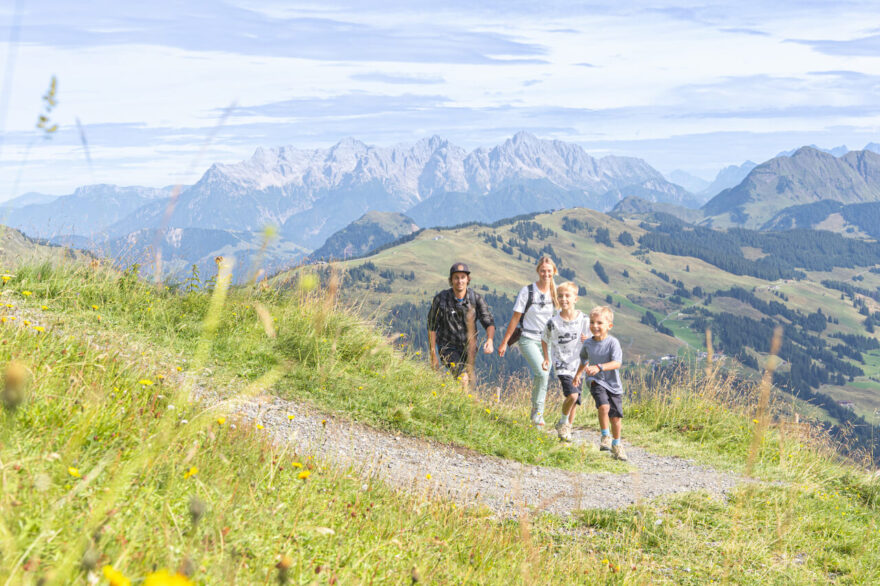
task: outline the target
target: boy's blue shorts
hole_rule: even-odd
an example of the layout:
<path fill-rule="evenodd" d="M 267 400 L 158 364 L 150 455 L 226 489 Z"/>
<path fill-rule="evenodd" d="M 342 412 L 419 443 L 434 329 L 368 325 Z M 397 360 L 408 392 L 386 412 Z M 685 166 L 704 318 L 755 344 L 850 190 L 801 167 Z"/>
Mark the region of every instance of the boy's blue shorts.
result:
<path fill-rule="evenodd" d="M 622 409 L 622 394 L 609 393 L 605 387 L 595 382 L 591 382 L 590 387 L 590 392 L 595 402 L 597 408 L 603 405 L 609 405 L 609 417 L 614 418 L 623 418 Z"/>

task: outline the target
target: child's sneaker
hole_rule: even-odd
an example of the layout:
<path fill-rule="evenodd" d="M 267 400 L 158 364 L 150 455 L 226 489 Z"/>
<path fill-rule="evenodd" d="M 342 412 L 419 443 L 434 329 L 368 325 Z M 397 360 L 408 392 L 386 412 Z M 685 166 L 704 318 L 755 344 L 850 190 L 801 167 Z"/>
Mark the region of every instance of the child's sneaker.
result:
<path fill-rule="evenodd" d="M 623 461 L 627 461 L 628 459 L 622 444 L 619 443 L 611 446 L 611 452 L 613 457 L 619 460 Z"/>
<path fill-rule="evenodd" d="M 566 422 L 563 426 L 562 430 L 559 433 L 560 439 L 564 441 L 569 443 L 573 441 L 572 436 L 572 425 Z"/>
<path fill-rule="evenodd" d="M 612 438 L 609 434 L 601 437 L 600 444 L 600 451 L 610 451 L 612 448 Z"/>
<path fill-rule="evenodd" d="M 563 417 L 562 417 L 557 423 L 554 428 L 561 438 L 562 438 L 564 428 L 567 423 L 567 418 Z"/>

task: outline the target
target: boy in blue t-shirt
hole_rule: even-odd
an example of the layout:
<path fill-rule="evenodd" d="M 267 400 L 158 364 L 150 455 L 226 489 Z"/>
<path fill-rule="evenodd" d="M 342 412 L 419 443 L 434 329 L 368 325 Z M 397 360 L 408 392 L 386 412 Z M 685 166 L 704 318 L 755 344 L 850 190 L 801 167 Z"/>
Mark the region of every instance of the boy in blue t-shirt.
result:
<path fill-rule="evenodd" d="M 622 351 L 619 341 L 608 333 L 613 326 L 613 311 L 607 306 L 594 307 L 589 314 L 591 337 L 586 339 L 581 353 L 582 363 L 575 376 L 574 385 L 579 386 L 583 373 L 587 373 L 587 380 L 590 384 L 590 392 L 596 405 L 601 432 L 600 450 L 610 450 L 615 458 L 626 461 L 627 457 L 620 441 L 622 428 L 622 388 L 619 372 L 622 362 Z"/>

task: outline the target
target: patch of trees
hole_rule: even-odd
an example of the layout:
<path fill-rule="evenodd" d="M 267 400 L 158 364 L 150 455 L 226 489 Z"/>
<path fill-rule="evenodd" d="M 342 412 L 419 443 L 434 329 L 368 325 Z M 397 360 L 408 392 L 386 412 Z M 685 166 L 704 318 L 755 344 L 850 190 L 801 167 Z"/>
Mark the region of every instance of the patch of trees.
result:
<path fill-rule="evenodd" d="M 532 239 L 543 240 L 552 236 L 556 236 L 556 232 L 542 226 L 536 222 L 532 221 L 520 221 L 513 226 L 509 231 L 526 241 Z"/>
<path fill-rule="evenodd" d="M 670 329 L 659 322 L 654 314 L 649 309 L 640 319 L 640 323 L 644 324 L 663 334 L 670 336 L 674 336 L 674 333 Z"/>
<path fill-rule="evenodd" d="M 680 256 L 690 256 L 699 258 L 728 272 L 739 275 L 748 275 L 767 280 L 804 278 L 804 273 L 800 269 L 827 271 L 835 267 L 848 267 L 874 265 L 880 261 L 880 243 L 851 239 L 831 232 L 810 230 L 792 230 L 781 232 L 760 232 L 742 229 L 733 229 L 723 232 L 699 226 L 687 226 L 680 222 L 663 222 L 639 238 L 639 246 L 655 251 Z M 743 256 L 742 247 L 758 248 L 768 256 L 755 260 L 748 260 Z"/>
<path fill-rule="evenodd" d="M 625 246 L 634 246 L 635 242 L 631 234 L 627 231 L 622 231 L 618 236 L 618 242 Z"/>
<path fill-rule="evenodd" d="M 880 342 L 876 338 L 864 336 L 856 334 L 833 333 L 828 337 L 839 339 L 849 346 L 857 349 L 861 351 L 868 351 L 876 349 L 880 349 Z"/>
<path fill-rule="evenodd" d="M 594 271 L 601 281 L 606 284 L 609 284 L 609 278 L 602 264 L 597 260 L 593 267 Z"/>
<path fill-rule="evenodd" d="M 561 226 L 563 230 L 574 234 L 583 233 L 592 234 L 594 229 L 590 224 L 577 218 L 575 218 L 568 216 L 563 216 Z"/>
<path fill-rule="evenodd" d="M 610 237 L 610 233 L 608 229 L 603 227 L 600 227 L 595 230 L 594 238 L 597 243 L 604 245 L 608 247 L 614 247 Z"/>
<path fill-rule="evenodd" d="M 880 291 L 876 290 L 872 291 L 865 288 L 852 285 L 852 284 L 841 281 L 831 280 L 822 280 L 821 283 L 824 287 L 831 289 L 838 290 L 842 292 L 852 299 L 858 294 L 875 300 L 876 301 L 880 301 Z"/>
<path fill-rule="evenodd" d="M 796 328 L 792 325 L 785 324 L 782 345 L 778 356 L 791 364 L 790 372 L 785 374 L 785 382 L 795 388 L 818 388 L 821 384 L 836 383 L 843 377 L 851 378 L 865 374 L 862 369 L 842 359 L 834 352 L 827 349 L 821 339 Z M 727 313 L 721 313 L 706 317 L 699 317 L 693 320 L 691 328 L 702 333 L 708 328 L 712 330 L 714 343 L 722 350 L 742 361 L 754 363 L 754 359 L 748 354 L 748 349 L 764 353 L 768 352 L 774 329 L 777 324 L 769 318 L 765 318 L 760 321 Z"/>

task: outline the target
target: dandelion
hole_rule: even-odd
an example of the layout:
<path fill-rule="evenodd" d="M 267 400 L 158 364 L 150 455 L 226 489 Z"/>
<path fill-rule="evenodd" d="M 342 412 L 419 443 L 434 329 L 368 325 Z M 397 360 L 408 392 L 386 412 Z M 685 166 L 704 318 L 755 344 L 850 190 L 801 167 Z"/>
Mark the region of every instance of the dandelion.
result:
<path fill-rule="evenodd" d="M 43 310 L 47 310 L 50 308 L 46 305 L 41 305 L 41 309 Z"/>
<path fill-rule="evenodd" d="M 143 582 L 143 586 L 189 586 L 195 584 L 185 576 L 178 573 L 172 574 L 167 570 L 163 569 L 148 575 Z"/>
<path fill-rule="evenodd" d="M 8 303 L 4 305 L 8 308 L 14 308 L 14 305 L 12 304 Z"/>
<path fill-rule="evenodd" d="M 261 424 L 257 424 L 256 427 L 256 429 L 260 430 L 264 429 L 264 426 Z"/>
<path fill-rule="evenodd" d="M 176 369 L 179 373 L 180 372 L 184 369 L 180 366 L 177 366 Z"/>
<path fill-rule="evenodd" d="M 305 469 L 300 472 L 299 471 L 298 477 L 299 479 L 304 480 L 308 479 L 311 474 L 310 470 Z"/>
<path fill-rule="evenodd" d="M 0 316 L 0 323 L 6 323 L 7 319 L 6 316 L 2 316 L 1 318 Z"/>
<path fill-rule="evenodd" d="M 138 385 L 139 384 L 145 387 L 150 386 L 151 386 L 155 383 L 151 380 L 147 379 L 142 379 L 138 381 Z"/>
<path fill-rule="evenodd" d="M 2 274 L 2 279 L 3 283 L 7 283 L 12 277 L 13 276 L 9 275 L 4 274 L 3 276 Z"/>
<path fill-rule="evenodd" d="M 754 419 L 751 421 L 755 424 L 758 424 L 759 423 L 758 419 Z"/>
<path fill-rule="evenodd" d="M 218 417 L 217 420 L 216 420 L 219 425 L 221 425 L 225 424 L 226 420 L 226 418 L 222 416 L 220 417 Z"/>
<path fill-rule="evenodd" d="M 131 581 L 119 571 L 115 569 L 110 565 L 105 565 L 102 570 L 104 576 L 108 581 L 111 586 L 131 586 Z"/>
<path fill-rule="evenodd" d="M 77 468 L 73 467 L 69 467 L 68 470 L 69 475 L 76 478 L 81 478 L 81 474 Z"/>
<path fill-rule="evenodd" d="M 358 390 L 363 390 L 364 387 L 362 386 L 358 386 Z"/>
<path fill-rule="evenodd" d="M 416 356 L 420 356 L 421 354 L 421 352 L 420 351 L 416 351 L 415 354 Z"/>
<path fill-rule="evenodd" d="M 91 308 L 95 310 L 98 310 L 99 308 L 99 306 L 94 304 L 90 306 L 92 307 Z"/>
<path fill-rule="evenodd" d="M 456 367 L 456 363 L 455 362 L 451 362 L 450 365 L 451 368 L 455 368 Z"/>
<path fill-rule="evenodd" d="M 427 472 L 426 477 L 427 480 L 431 480 L 432 476 L 429 472 L 428 474 Z"/>
<path fill-rule="evenodd" d="M 607 565 L 609 564 L 609 560 L 606 558 L 601 561 L 602 564 Z"/>
<path fill-rule="evenodd" d="M 28 297 L 32 295 L 32 292 L 28 290 L 21 291 L 23 296 Z"/>
<path fill-rule="evenodd" d="M 44 332 L 45 330 L 46 329 L 42 326 L 34 326 L 34 328 L 33 329 L 38 332 Z"/>
<path fill-rule="evenodd" d="M 295 415 L 293 414 L 288 414 L 287 417 L 288 420 L 291 421 L 295 418 Z"/>
<path fill-rule="evenodd" d="M 485 411 L 487 414 L 491 414 L 491 410 L 489 408 L 485 408 Z"/>
<path fill-rule="evenodd" d="M 322 426 L 326 426 L 327 422 L 327 420 L 326 419 L 322 419 L 321 424 Z"/>
<path fill-rule="evenodd" d="M 435 397 L 437 396 L 437 392 L 436 391 L 432 391 L 432 395 Z"/>
<path fill-rule="evenodd" d="M 199 470 L 195 465 L 188 470 L 184 473 L 184 479 L 187 479 L 197 474 Z"/>
<path fill-rule="evenodd" d="M 292 465 L 295 468 L 299 469 L 303 468 L 303 464 L 299 462 L 293 462 Z"/>
<path fill-rule="evenodd" d="M 446 385 L 445 383 L 441 383 L 441 387 L 445 387 Z"/>
<path fill-rule="evenodd" d="M 31 323 L 30 321 L 25 319 L 24 321 L 23 319 L 23 324 L 24 326 L 28 326 L 32 324 Z"/>

